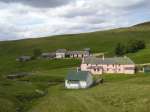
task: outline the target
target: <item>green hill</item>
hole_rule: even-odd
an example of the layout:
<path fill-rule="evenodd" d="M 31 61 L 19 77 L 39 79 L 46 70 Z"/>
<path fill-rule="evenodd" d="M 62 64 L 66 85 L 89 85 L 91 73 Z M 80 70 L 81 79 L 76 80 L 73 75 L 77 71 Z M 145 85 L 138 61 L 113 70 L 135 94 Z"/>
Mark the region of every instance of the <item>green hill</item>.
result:
<path fill-rule="evenodd" d="M 141 23 L 134 26 L 137 27 L 141 27 L 145 26 L 149 27 L 150 26 L 150 22 L 143 22 L 145 23 Z"/>
<path fill-rule="evenodd" d="M 132 40 L 138 39 L 146 41 L 146 49 L 140 51 L 136 53 L 126 54 L 130 57 L 137 63 L 150 63 L 150 26 L 148 22 L 143 25 L 138 25 L 128 28 L 123 28 L 112 30 L 104 31 L 89 33 L 55 36 L 42 38 L 31 39 L 27 39 L 12 41 L 4 41 L 0 42 L 0 106 L 0 112 L 16 112 L 17 109 L 20 112 L 25 112 L 29 110 L 33 112 L 41 109 L 44 112 L 50 112 L 55 110 L 55 105 L 52 105 L 52 101 L 58 104 L 56 108 L 57 111 L 61 111 L 58 105 L 65 105 L 60 108 L 63 112 L 68 111 L 75 111 L 75 108 L 79 108 L 79 112 L 84 110 L 92 112 L 91 109 L 96 112 L 99 106 L 103 109 L 99 109 L 99 111 L 109 112 L 111 109 L 120 110 L 122 107 L 126 110 L 121 110 L 121 112 L 126 112 L 124 111 L 132 112 L 137 110 L 140 112 L 139 110 L 147 112 L 149 102 L 147 93 L 149 92 L 148 88 L 150 83 L 147 76 L 143 76 L 140 74 L 134 79 L 129 79 L 135 77 L 123 76 L 125 77 L 120 76 L 114 79 L 114 77 L 110 76 L 106 77 L 107 83 L 102 87 L 91 88 L 90 90 L 82 91 L 68 91 L 64 90 L 63 85 L 64 78 L 69 68 L 79 66 L 80 60 L 67 59 L 65 60 L 47 60 L 39 59 L 23 63 L 16 62 L 16 58 L 21 55 L 32 55 L 34 49 L 41 49 L 43 52 L 54 51 L 59 48 L 65 48 L 71 50 L 80 50 L 87 47 L 91 48 L 93 53 L 106 52 L 106 56 L 114 56 L 114 49 L 117 43 L 120 42 L 126 44 Z M 12 80 L 5 78 L 9 74 L 16 73 L 19 72 L 29 72 L 34 75 L 27 77 L 19 79 Z M 134 88 L 130 88 L 130 93 L 122 92 L 119 97 L 119 92 L 122 91 L 122 80 L 126 80 L 123 85 L 124 90 L 127 91 L 130 83 Z M 71 98 L 79 104 L 73 103 L 72 107 L 67 107 L 71 100 Z M 109 106 L 108 110 L 105 110 L 104 104 Z M 136 95 L 137 91 L 141 91 L 141 88 L 146 88 L 140 92 Z M 40 94 L 36 91 L 41 91 L 45 94 Z M 110 95 L 109 92 L 114 92 L 112 91 L 117 91 Z M 122 99 L 123 96 L 129 98 L 125 99 Z M 44 100 L 48 98 L 48 103 Z M 100 102 L 96 99 L 103 100 Z M 44 107 L 45 104 L 50 106 Z M 111 90 L 111 85 L 114 87 Z M 61 93 L 65 95 L 66 96 L 62 96 Z M 79 99 L 75 97 L 80 96 Z M 104 91 L 104 94 L 100 93 Z M 138 99 L 139 97 L 144 99 Z M 98 104 L 98 107 L 94 106 Z M 100 96 L 96 93 L 98 92 Z M 114 98 L 115 94 L 117 96 Z M 88 103 L 86 104 L 86 99 Z M 131 89 L 136 88 L 133 90 Z M 92 104 L 91 106 L 90 101 Z M 61 100 L 61 102 L 58 101 Z M 137 103 L 137 105 L 134 104 Z M 131 107 L 134 106 L 134 108 Z M 96 110 L 93 110 L 95 108 Z"/>
<path fill-rule="evenodd" d="M 50 51 L 54 51 L 59 48 L 64 48 L 72 50 L 74 49 L 75 50 L 82 49 L 86 47 L 90 47 L 92 50 L 92 52 L 107 52 L 107 55 L 114 55 L 114 49 L 116 45 L 116 43 L 121 42 L 125 44 L 135 39 L 141 39 L 145 41 L 147 45 L 147 49 L 146 49 L 135 54 L 132 54 L 130 55 L 133 60 L 138 63 L 150 62 L 146 57 L 149 57 L 149 53 L 148 52 L 150 48 L 150 27 L 149 23 L 144 23 L 128 28 L 123 28 L 112 30 L 104 31 L 89 33 L 78 34 L 66 35 L 55 36 L 49 37 L 32 39 L 28 39 L 13 41 L 6 41 L 0 42 L 0 58 L 4 60 L 3 58 L 10 59 L 12 60 L 18 56 L 23 55 L 30 54 L 34 51 L 32 50 L 37 48 L 40 49 L 44 52 Z"/>

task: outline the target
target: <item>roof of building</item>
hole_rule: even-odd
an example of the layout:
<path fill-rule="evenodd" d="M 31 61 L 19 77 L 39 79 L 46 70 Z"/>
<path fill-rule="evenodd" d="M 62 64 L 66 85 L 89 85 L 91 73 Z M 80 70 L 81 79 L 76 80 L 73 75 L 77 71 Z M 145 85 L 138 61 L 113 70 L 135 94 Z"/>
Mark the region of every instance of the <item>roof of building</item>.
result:
<path fill-rule="evenodd" d="M 87 57 L 83 59 L 85 60 L 81 63 L 86 64 L 120 64 L 124 65 L 129 64 L 134 64 L 134 63 L 130 58 L 126 57 L 119 57 L 109 58 L 105 58 L 104 60 L 101 58 L 91 57 Z"/>
<path fill-rule="evenodd" d="M 40 55 L 44 56 L 48 56 L 55 55 L 55 53 L 53 52 L 46 52 L 48 53 L 43 53 Z"/>
<path fill-rule="evenodd" d="M 79 55 L 85 54 L 89 54 L 89 52 L 87 51 L 68 51 L 68 54 L 81 54 Z"/>
<path fill-rule="evenodd" d="M 144 70 L 150 70 L 150 66 L 144 66 L 144 68 L 143 66 Z"/>
<path fill-rule="evenodd" d="M 56 53 L 66 53 L 68 51 L 65 49 L 58 49 L 57 48 Z"/>
<path fill-rule="evenodd" d="M 32 57 L 30 56 L 21 56 L 18 58 L 26 59 L 30 59 Z"/>
<path fill-rule="evenodd" d="M 81 71 L 77 72 L 76 71 L 72 71 L 70 72 L 69 72 L 66 78 L 66 80 L 79 81 L 86 81 L 88 77 L 90 74 L 89 73 L 85 71 Z"/>
<path fill-rule="evenodd" d="M 90 51 L 92 49 L 90 48 L 85 48 L 82 50 L 86 51 Z"/>
<path fill-rule="evenodd" d="M 17 58 L 16 57 L 16 61 L 26 61 L 31 60 L 32 57 L 30 56 L 21 56 Z"/>

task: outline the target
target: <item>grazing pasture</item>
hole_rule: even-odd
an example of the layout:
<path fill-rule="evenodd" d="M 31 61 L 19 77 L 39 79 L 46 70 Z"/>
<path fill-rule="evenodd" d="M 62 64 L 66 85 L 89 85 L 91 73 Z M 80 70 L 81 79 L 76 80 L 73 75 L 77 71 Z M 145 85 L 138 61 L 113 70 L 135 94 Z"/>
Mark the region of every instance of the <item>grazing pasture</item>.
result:
<path fill-rule="evenodd" d="M 136 63 L 150 63 L 150 28 L 149 24 L 142 24 L 144 25 L 139 25 L 129 28 L 118 29 L 106 31 L 97 32 L 80 34 L 70 35 L 65 35 L 42 38 L 32 39 L 19 40 L 15 41 L 1 41 L 0 44 L 0 112 L 66 112 L 121 112 L 148 112 L 150 109 L 150 74 L 123 75 L 104 75 L 104 84 L 95 86 L 91 88 L 84 90 L 65 90 L 63 82 L 69 68 L 76 67 L 80 65 L 81 61 L 72 59 L 58 60 L 37 59 L 26 62 L 17 62 L 15 58 L 25 55 L 33 56 L 35 49 L 39 49 L 43 52 L 52 52 L 56 50 L 56 49 L 65 48 L 69 50 L 80 50 L 84 48 L 91 48 L 92 53 L 101 53 L 105 52 L 107 57 L 114 56 L 114 50 L 117 43 L 121 43 L 126 44 L 130 42 L 130 40 L 144 40 L 146 43 L 146 49 L 141 50 L 135 53 L 126 54 Z M 32 73 L 32 75 L 27 76 L 15 79 L 7 79 L 8 75 L 16 74 L 22 72 Z"/>
<path fill-rule="evenodd" d="M 149 94 L 150 90 L 149 91 L 150 85 L 150 74 L 144 75 L 145 74 L 127 75 L 122 75 L 124 74 L 116 75 L 106 75 L 106 74 L 102 76 L 104 79 L 104 83 L 92 87 L 88 89 L 78 90 L 68 90 L 64 88 L 64 83 L 61 83 L 57 85 L 48 88 L 48 94 L 35 102 L 33 104 L 29 112 L 86 112 L 137 112 L 148 112 L 150 109 L 150 98 Z"/>

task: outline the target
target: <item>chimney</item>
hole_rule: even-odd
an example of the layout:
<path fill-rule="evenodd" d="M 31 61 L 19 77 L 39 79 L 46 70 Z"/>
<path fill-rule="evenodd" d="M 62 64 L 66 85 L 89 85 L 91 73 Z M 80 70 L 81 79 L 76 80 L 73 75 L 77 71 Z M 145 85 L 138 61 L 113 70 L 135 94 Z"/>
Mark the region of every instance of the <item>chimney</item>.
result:
<path fill-rule="evenodd" d="M 85 61 L 85 57 L 82 58 L 82 63 L 86 62 Z"/>
<path fill-rule="evenodd" d="M 81 71 L 81 68 L 79 67 L 77 67 L 77 72 Z"/>
<path fill-rule="evenodd" d="M 103 53 L 102 58 L 104 61 L 105 59 L 105 57 Z"/>

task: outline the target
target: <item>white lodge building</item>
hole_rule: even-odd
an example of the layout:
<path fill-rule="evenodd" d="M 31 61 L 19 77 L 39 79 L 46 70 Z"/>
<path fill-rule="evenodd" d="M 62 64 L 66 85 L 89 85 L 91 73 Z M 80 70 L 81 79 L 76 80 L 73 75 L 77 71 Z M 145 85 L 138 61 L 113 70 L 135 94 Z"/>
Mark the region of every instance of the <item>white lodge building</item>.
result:
<path fill-rule="evenodd" d="M 67 76 L 65 80 L 65 87 L 69 89 L 75 89 L 86 88 L 90 87 L 93 83 L 93 78 L 91 74 L 91 73 L 84 71 L 81 71 L 77 72 L 70 72 Z"/>
<path fill-rule="evenodd" d="M 66 57 L 66 54 L 67 50 L 65 49 L 58 49 L 56 52 L 56 57 L 57 59 L 61 59 Z"/>
<path fill-rule="evenodd" d="M 102 58 L 90 57 L 87 57 L 83 58 L 81 66 L 81 71 L 88 71 L 92 73 L 92 74 L 96 74 L 111 73 L 115 73 L 122 74 L 120 73 L 127 74 L 135 74 L 135 65 L 134 63 L 130 58 L 126 57 L 122 57 L 106 58 Z"/>

